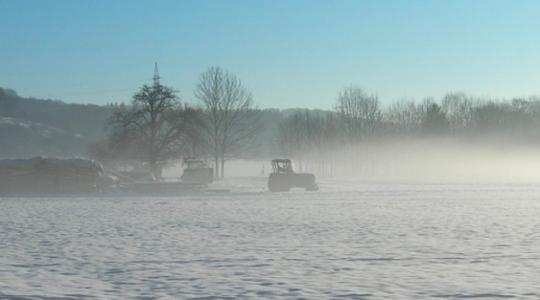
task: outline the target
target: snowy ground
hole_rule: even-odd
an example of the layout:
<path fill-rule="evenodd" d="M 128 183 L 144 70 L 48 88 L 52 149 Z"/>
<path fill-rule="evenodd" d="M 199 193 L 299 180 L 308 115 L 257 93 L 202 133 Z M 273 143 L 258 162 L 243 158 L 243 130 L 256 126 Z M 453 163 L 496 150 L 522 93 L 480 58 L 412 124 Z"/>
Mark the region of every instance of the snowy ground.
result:
<path fill-rule="evenodd" d="M 258 298 L 359 299 L 486 298 L 540 299 L 537 286 L 540 267 L 540 185 L 486 185 L 366 183 L 340 180 L 321 180 L 321 192 L 267 193 L 264 177 L 233 179 L 218 183 L 217 187 L 231 188 L 231 192 L 160 198 L 0 198 L 0 299 L 101 298 L 194 298 L 215 299 Z"/>

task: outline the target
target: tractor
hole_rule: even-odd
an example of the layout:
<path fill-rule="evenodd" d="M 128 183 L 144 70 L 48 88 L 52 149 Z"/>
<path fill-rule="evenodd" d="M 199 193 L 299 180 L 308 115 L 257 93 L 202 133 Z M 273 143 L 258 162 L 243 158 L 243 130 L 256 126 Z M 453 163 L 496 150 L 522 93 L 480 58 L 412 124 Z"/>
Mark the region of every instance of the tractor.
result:
<path fill-rule="evenodd" d="M 285 192 L 289 191 L 293 187 L 305 188 L 306 191 L 314 191 L 318 190 L 318 186 L 316 183 L 314 174 L 308 173 L 295 173 L 292 167 L 291 159 L 275 159 L 271 161 L 273 171 L 270 175 L 268 181 L 268 187 L 271 192 Z"/>
<path fill-rule="evenodd" d="M 184 159 L 184 165 L 185 167 L 181 179 L 183 182 L 200 184 L 207 185 L 213 182 L 213 168 L 207 166 L 203 160 L 189 157 Z"/>

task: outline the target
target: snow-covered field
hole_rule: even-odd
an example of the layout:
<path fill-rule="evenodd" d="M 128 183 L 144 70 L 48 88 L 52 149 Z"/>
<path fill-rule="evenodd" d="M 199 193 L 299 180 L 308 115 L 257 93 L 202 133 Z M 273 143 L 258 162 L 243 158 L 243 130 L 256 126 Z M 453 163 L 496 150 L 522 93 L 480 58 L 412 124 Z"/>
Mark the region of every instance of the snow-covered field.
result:
<path fill-rule="evenodd" d="M 538 299 L 540 270 L 540 186 L 516 185 L 375 184 L 322 180 L 320 192 L 294 191 L 290 193 L 274 194 L 266 192 L 264 179 L 239 179 L 217 185 L 235 187 L 231 192 L 160 198 L 0 198 L 0 299 L 170 298 L 175 299 L 200 298 L 209 299 L 264 298 L 351 299 L 496 298 Z"/>

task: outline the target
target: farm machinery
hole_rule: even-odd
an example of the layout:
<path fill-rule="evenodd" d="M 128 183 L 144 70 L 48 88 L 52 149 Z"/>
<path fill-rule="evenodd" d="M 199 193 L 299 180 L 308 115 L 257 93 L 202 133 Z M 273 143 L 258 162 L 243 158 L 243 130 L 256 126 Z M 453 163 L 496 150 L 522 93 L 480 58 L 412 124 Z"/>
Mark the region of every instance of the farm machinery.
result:
<path fill-rule="evenodd" d="M 295 173 L 292 167 L 292 163 L 290 159 L 275 159 L 271 162 L 273 171 L 270 175 L 268 181 L 268 187 L 271 192 L 285 192 L 289 190 L 294 187 L 303 188 L 307 191 L 314 191 L 318 190 L 318 186 L 316 183 L 314 174 L 308 173 Z"/>
<path fill-rule="evenodd" d="M 196 183 L 200 184 L 207 185 L 213 182 L 214 177 L 213 173 L 214 169 L 208 166 L 203 160 L 199 159 L 191 158 L 184 158 L 184 165 L 185 167 L 181 179 L 183 182 L 192 183 Z"/>

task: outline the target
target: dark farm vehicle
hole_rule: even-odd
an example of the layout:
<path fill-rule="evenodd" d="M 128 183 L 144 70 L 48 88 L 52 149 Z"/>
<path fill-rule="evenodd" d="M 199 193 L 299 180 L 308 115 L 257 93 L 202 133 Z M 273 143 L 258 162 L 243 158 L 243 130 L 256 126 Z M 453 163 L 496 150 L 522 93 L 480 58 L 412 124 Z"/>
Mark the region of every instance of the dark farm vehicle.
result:
<path fill-rule="evenodd" d="M 272 166 L 273 172 L 270 174 L 268 182 L 268 187 L 271 192 L 285 192 L 289 190 L 294 187 L 304 188 L 308 191 L 314 191 L 318 190 L 318 186 L 315 181 L 315 176 L 310 173 L 295 173 L 292 167 L 291 159 L 273 159 L 272 162 Z"/>
<path fill-rule="evenodd" d="M 184 165 L 185 167 L 181 179 L 183 182 L 190 183 L 195 183 L 200 184 L 207 185 L 213 182 L 213 168 L 207 166 L 205 162 L 201 159 L 189 158 L 184 158 Z"/>

